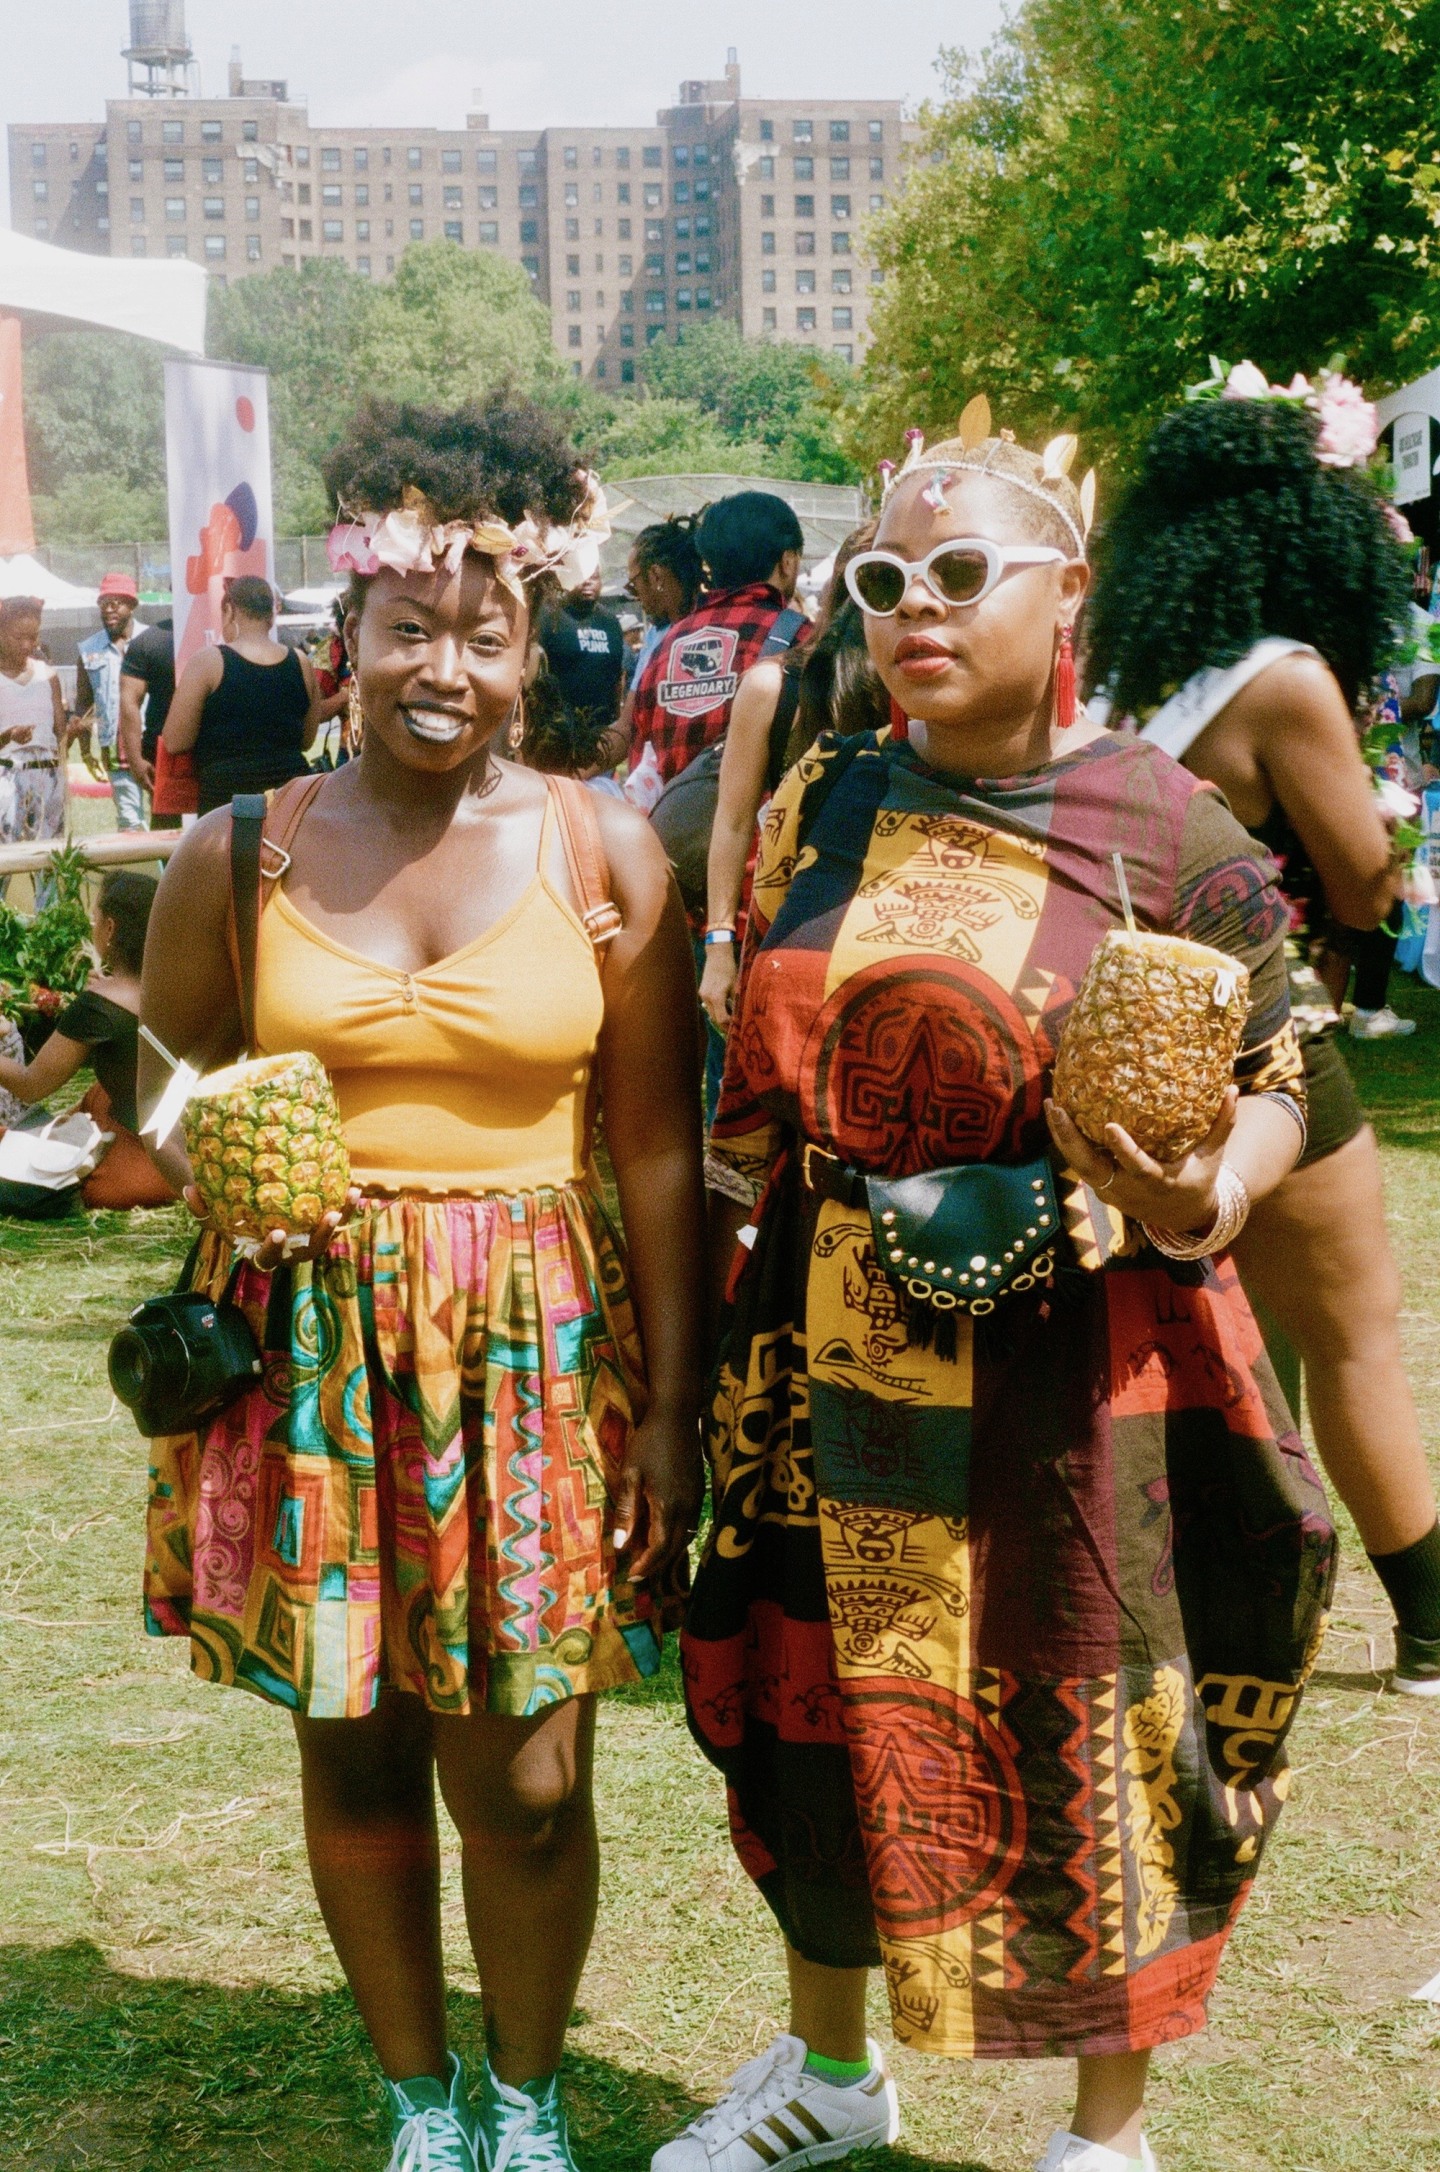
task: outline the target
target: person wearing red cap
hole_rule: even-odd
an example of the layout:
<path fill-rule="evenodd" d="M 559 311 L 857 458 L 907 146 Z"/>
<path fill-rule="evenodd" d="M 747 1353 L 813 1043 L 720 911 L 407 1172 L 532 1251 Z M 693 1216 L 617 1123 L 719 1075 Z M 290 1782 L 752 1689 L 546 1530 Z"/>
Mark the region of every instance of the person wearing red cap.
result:
<path fill-rule="evenodd" d="M 133 632 L 139 585 L 129 574 L 114 570 L 103 576 L 97 597 L 102 626 L 78 647 L 76 711 L 80 721 L 80 748 L 87 767 L 96 777 L 108 774 L 119 829 L 141 829 L 145 822 L 142 784 L 127 765 L 119 742 L 121 665 Z"/>

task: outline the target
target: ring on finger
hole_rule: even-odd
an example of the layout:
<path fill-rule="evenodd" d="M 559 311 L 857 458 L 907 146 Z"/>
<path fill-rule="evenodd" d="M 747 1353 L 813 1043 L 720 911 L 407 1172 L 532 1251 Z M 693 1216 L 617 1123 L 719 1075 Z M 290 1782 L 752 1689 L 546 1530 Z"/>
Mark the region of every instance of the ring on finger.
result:
<path fill-rule="evenodd" d="M 1120 1173 L 1119 1165 L 1112 1163 L 1109 1175 L 1103 1183 L 1097 1183 L 1094 1188 L 1098 1194 L 1103 1195 L 1109 1192 Z"/>

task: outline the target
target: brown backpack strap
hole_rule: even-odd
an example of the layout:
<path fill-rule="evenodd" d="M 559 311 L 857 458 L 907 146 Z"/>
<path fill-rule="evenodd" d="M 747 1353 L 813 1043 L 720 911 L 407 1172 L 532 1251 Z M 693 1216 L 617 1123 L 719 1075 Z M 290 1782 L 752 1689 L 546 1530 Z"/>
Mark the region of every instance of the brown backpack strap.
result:
<path fill-rule="evenodd" d="M 306 774 L 280 787 L 267 802 L 262 795 L 237 795 L 232 802 L 230 882 L 227 912 L 227 944 L 237 992 L 247 1054 L 255 1051 L 255 994 L 259 923 L 272 886 L 280 880 L 290 863 L 289 846 L 323 779 L 323 774 Z"/>
<path fill-rule="evenodd" d="M 622 916 L 613 899 L 610 869 L 600 834 L 594 798 L 588 786 L 576 779 L 550 774 L 545 778 L 557 816 L 568 870 L 580 904 L 580 918 L 597 953 L 597 962 L 603 962 L 603 948 L 622 930 Z"/>

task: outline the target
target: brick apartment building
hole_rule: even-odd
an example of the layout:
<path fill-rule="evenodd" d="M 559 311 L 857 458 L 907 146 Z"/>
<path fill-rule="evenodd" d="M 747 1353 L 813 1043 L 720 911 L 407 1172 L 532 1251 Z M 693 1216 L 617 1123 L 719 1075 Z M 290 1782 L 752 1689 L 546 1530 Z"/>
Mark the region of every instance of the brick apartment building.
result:
<path fill-rule="evenodd" d="M 537 133 L 492 130 L 485 112 L 469 112 L 464 130 L 319 128 L 283 82 L 248 80 L 232 58 L 227 97 L 135 96 L 107 102 L 104 123 L 13 125 L 8 129 L 12 223 L 16 231 L 92 254 L 189 256 L 222 280 L 317 258 L 337 258 L 363 277 L 385 278 L 410 242 L 444 237 L 518 261 L 550 313 L 555 343 L 578 375 L 613 387 L 634 382 L 637 351 L 715 316 L 730 317 L 748 337 L 775 336 L 857 359 L 866 342 L 872 294 L 881 274 L 864 257 L 863 227 L 897 185 L 915 132 L 896 101 L 746 100 L 734 51 L 720 80 L 686 82 L 652 128 L 550 128 Z"/>

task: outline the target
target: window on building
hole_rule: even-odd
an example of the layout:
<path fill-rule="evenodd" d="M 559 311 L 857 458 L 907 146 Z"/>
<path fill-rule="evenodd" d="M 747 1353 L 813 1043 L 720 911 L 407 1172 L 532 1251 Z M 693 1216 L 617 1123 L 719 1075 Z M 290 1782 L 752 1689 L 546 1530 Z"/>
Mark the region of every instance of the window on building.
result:
<path fill-rule="evenodd" d="M 774 231 L 767 230 L 761 232 L 761 253 L 765 255 L 773 255 L 776 251 L 776 239 Z"/>
<path fill-rule="evenodd" d="M 850 233 L 842 230 L 831 233 L 831 251 L 833 255 L 839 256 L 852 254 L 852 237 Z"/>
<path fill-rule="evenodd" d="M 47 162 L 48 148 L 46 142 L 42 140 L 34 140 L 31 145 L 31 157 L 32 165 L 36 167 L 44 167 Z"/>
<path fill-rule="evenodd" d="M 423 153 L 420 146 L 408 146 L 407 151 L 407 165 L 414 170 L 421 167 L 423 160 Z"/>
<path fill-rule="evenodd" d="M 647 255 L 645 267 L 647 276 L 654 278 L 663 278 L 665 271 L 665 259 L 663 254 L 654 253 Z"/>
<path fill-rule="evenodd" d="M 595 181 L 592 185 L 592 203 L 599 205 L 603 200 L 603 184 Z"/>
<path fill-rule="evenodd" d="M 443 222 L 443 235 L 445 239 L 458 243 L 463 242 L 463 222 L 459 220 L 448 220 Z"/>
<path fill-rule="evenodd" d="M 665 338 L 665 325 L 657 323 L 647 326 L 646 333 L 646 346 L 652 345 Z"/>
<path fill-rule="evenodd" d="M 413 205 L 423 204 L 424 198 L 424 183 L 410 183 L 408 187 L 408 200 Z"/>
<path fill-rule="evenodd" d="M 621 324 L 619 334 L 621 348 L 634 348 L 636 341 L 636 329 L 633 323 L 625 322 Z"/>
<path fill-rule="evenodd" d="M 578 277 L 581 267 L 579 253 L 568 255 L 566 261 L 567 274 Z"/>
<path fill-rule="evenodd" d="M 758 161 L 758 170 L 761 180 L 773 180 L 775 176 L 776 161 L 773 155 L 764 155 Z"/>
<path fill-rule="evenodd" d="M 767 267 L 762 270 L 761 277 L 762 292 L 771 293 L 776 292 L 777 280 L 777 275 L 774 268 Z"/>
<path fill-rule="evenodd" d="M 258 159 L 246 158 L 243 162 L 243 179 L 247 185 L 254 185 L 258 183 L 260 178 L 260 171 Z"/>
<path fill-rule="evenodd" d="M 38 178 L 32 181 L 32 194 L 34 201 L 41 203 L 48 202 L 48 181 L 42 178 Z"/>
<path fill-rule="evenodd" d="M 313 225 L 311 219 L 300 219 L 299 224 L 299 240 L 308 241 L 313 239 Z"/>
<path fill-rule="evenodd" d="M 872 193 L 869 198 L 869 209 L 871 213 L 876 213 L 884 209 L 884 196 L 880 193 Z"/>
<path fill-rule="evenodd" d="M 498 173 L 498 154 L 494 148 L 483 148 L 476 151 L 476 164 L 477 172 L 488 175 Z"/>
<path fill-rule="evenodd" d="M 595 360 L 594 372 L 596 379 L 604 379 L 608 375 L 606 358 L 602 355 Z M 603 330 L 597 327 L 597 337 L 603 338 Z"/>
<path fill-rule="evenodd" d="M 649 168 L 659 168 L 663 162 L 663 151 L 661 145 L 647 145 L 642 148 L 642 166 Z"/>
<path fill-rule="evenodd" d="M 168 221 L 184 221 L 186 214 L 186 203 L 184 197 L 171 197 L 165 199 L 165 216 Z"/>
<path fill-rule="evenodd" d="M 356 240 L 362 242 L 368 242 L 370 238 L 370 223 L 367 218 L 356 221 Z"/>
<path fill-rule="evenodd" d="M 633 360 L 622 359 L 620 369 L 621 382 L 625 384 L 633 384 L 635 380 L 635 366 Z"/>
<path fill-rule="evenodd" d="M 622 218 L 617 223 L 617 234 L 619 239 L 626 240 L 631 239 L 632 231 L 632 221 L 627 218 Z"/>
<path fill-rule="evenodd" d="M 774 306 L 762 308 L 762 329 L 775 330 L 777 323 L 777 312 Z"/>
<path fill-rule="evenodd" d="M 457 210 L 462 207 L 463 197 L 461 187 L 450 185 L 443 188 L 443 207 L 448 210 Z"/>
<path fill-rule="evenodd" d="M 829 163 L 830 176 L 832 180 L 848 180 L 850 176 L 850 160 L 848 156 L 832 156 Z"/>
<path fill-rule="evenodd" d="M 357 255 L 356 264 L 357 275 L 367 278 L 371 276 L 371 257 L 367 254 Z"/>
<path fill-rule="evenodd" d="M 851 197 L 847 194 L 832 195 L 830 202 L 830 209 L 832 220 L 841 221 L 850 219 L 851 213 Z"/>
<path fill-rule="evenodd" d="M 127 141 L 136 145 L 142 141 L 142 123 L 137 120 L 128 120 L 126 129 Z"/>
<path fill-rule="evenodd" d="M 708 236 L 711 232 L 711 221 L 708 213 L 703 213 L 696 216 L 694 223 L 694 231 L 697 238 Z"/>
<path fill-rule="evenodd" d="M 424 222 L 422 218 L 412 218 L 409 222 L 409 237 L 413 240 L 420 240 L 424 238 Z"/>
<path fill-rule="evenodd" d="M 660 289 L 650 289 L 646 291 L 645 306 L 647 315 L 663 315 L 666 308 L 666 293 Z"/>
<path fill-rule="evenodd" d="M 260 205 L 260 200 L 258 196 L 247 196 L 244 201 L 244 215 L 247 221 L 258 222 L 261 216 Z"/>
<path fill-rule="evenodd" d="M 499 239 L 498 221 L 492 220 L 481 220 L 479 224 L 478 237 L 481 245 L 492 246 L 498 245 Z"/>
<path fill-rule="evenodd" d="M 202 120 L 200 127 L 201 142 L 216 143 L 222 141 L 222 123 L 216 119 Z"/>
<path fill-rule="evenodd" d="M 257 119 L 247 119 L 242 122 L 242 140 L 251 142 L 258 141 L 259 132 Z"/>
<path fill-rule="evenodd" d="M 833 269 L 830 282 L 832 292 L 849 294 L 852 290 L 852 275 L 849 267 Z"/>
<path fill-rule="evenodd" d="M 883 120 L 871 119 L 868 123 L 868 132 L 869 140 L 873 142 L 883 142 L 884 132 Z"/>
<path fill-rule="evenodd" d="M 799 230 L 795 233 L 793 243 L 794 253 L 798 256 L 812 256 L 816 254 L 816 238 L 813 230 Z"/>
<path fill-rule="evenodd" d="M 678 144 L 673 148 L 672 155 L 673 164 L 678 168 L 684 168 L 690 165 L 691 155 L 690 146 Z"/>
<path fill-rule="evenodd" d="M 775 198 L 773 194 L 763 194 L 761 198 L 760 212 L 761 218 L 773 218 L 775 214 Z"/>
<path fill-rule="evenodd" d="M 523 268 L 533 282 L 538 281 L 540 270 L 540 261 L 537 255 L 522 255 L 521 263 Z"/>
<path fill-rule="evenodd" d="M 184 125 L 182 120 L 168 119 L 162 122 L 161 134 L 162 142 L 174 144 L 184 142 Z"/>
<path fill-rule="evenodd" d="M 694 148 L 694 164 L 697 168 L 710 165 L 710 151 L 708 145 L 700 144 Z"/>
<path fill-rule="evenodd" d="M 869 158 L 869 179 L 874 180 L 882 180 L 884 176 L 884 158 L 883 156 Z"/>
<path fill-rule="evenodd" d="M 711 308 L 712 302 L 711 290 L 707 287 L 699 287 L 696 291 L 696 309 L 701 310 L 707 310 Z"/>
<path fill-rule="evenodd" d="M 794 159 L 794 176 L 796 180 L 805 180 L 812 179 L 814 175 L 814 157 L 807 155 L 796 155 Z"/>
<path fill-rule="evenodd" d="M 709 272 L 713 266 L 710 253 L 708 249 L 695 253 L 695 267 L 697 274 L 704 274 Z"/>
<path fill-rule="evenodd" d="M 796 271 L 795 284 L 797 293 L 812 294 L 816 291 L 816 275 L 814 269 L 801 269 Z"/>
<path fill-rule="evenodd" d="M 580 223 L 578 217 L 570 216 L 564 220 L 564 236 L 567 241 L 578 240 L 580 236 Z"/>
<path fill-rule="evenodd" d="M 538 183 L 522 183 L 519 188 L 519 202 L 522 209 L 538 207 Z"/>
<path fill-rule="evenodd" d="M 815 215 L 815 200 L 813 195 L 799 194 L 794 197 L 794 215 L 797 220 L 806 220 L 813 219 Z"/>
<path fill-rule="evenodd" d="M 676 291 L 675 301 L 678 310 L 689 311 L 693 305 L 693 297 L 692 290 L 688 287 L 679 287 Z"/>
<path fill-rule="evenodd" d="M 336 146 L 325 146 L 321 148 L 320 163 L 322 171 L 339 171 L 341 167 L 341 149 Z"/>
<path fill-rule="evenodd" d="M 299 204 L 306 205 L 311 204 L 312 196 L 311 185 L 307 183 L 301 183 L 296 186 Z"/>
<path fill-rule="evenodd" d="M 169 158 L 162 161 L 163 178 L 167 183 L 183 182 L 185 169 L 183 159 Z"/>
<path fill-rule="evenodd" d="M 479 208 L 483 210 L 493 210 L 498 208 L 498 189 L 494 186 L 480 186 L 477 192 Z"/>
<path fill-rule="evenodd" d="M 814 130 L 812 121 L 808 119 L 796 119 L 792 125 L 792 131 L 793 139 L 797 142 L 809 142 L 813 141 Z"/>
<path fill-rule="evenodd" d="M 833 330 L 850 330 L 853 325 L 853 310 L 850 306 L 832 307 L 831 316 L 831 324 Z"/>
<path fill-rule="evenodd" d="M 603 147 L 598 143 L 592 146 L 592 166 L 599 167 L 603 162 Z"/>
<path fill-rule="evenodd" d="M 582 298 L 580 289 L 568 289 L 567 294 L 567 309 L 573 313 L 578 313 L 582 306 Z"/>
<path fill-rule="evenodd" d="M 393 219 L 387 218 L 384 223 L 384 229 L 386 240 L 393 238 L 395 229 Z"/>
<path fill-rule="evenodd" d="M 144 179 L 144 165 L 142 159 L 132 158 L 128 162 L 128 177 L 131 182 L 137 182 Z"/>
<path fill-rule="evenodd" d="M 461 173 L 463 160 L 462 153 L 458 148 L 441 150 L 441 167 L 443 172 L 452 173 Z"/>
<path fill-rule="evenodd" d="M 832 119 L 828 125 L 828 131 L 829 141 L 834 144 L 849 143 L 851 134 L 851 125 L 849 121 Z"/>
<path fill-rule="evenodd" d="M 293 155 L 295 164 L 300 167 L 309 167 L 311 162 L 309 145 L 294 145 Z"/>
<path fill-rule="evenodd" d="M 130 216 L 133 223 L 140 224 L 144 223 L 145 217 L 145 202 L 143 197 L 136 197 L 132 196 L 130 200 Z"/>
<path fill-rule="evenodd" d="M 646 208 L 659 208 L 663 202 L 663 190 L 661 185 L 655 184 L 646 184 L 643 191 L 643 200 Z"/>
<path fill-rule="evenodd" d="M 627 182 L 622 182 L 617 185 L 617 203 L 623 205 L 629 205 L 631 201 L 631 185 Z"/>
<path fill-rule="evenodd" d="M 578 208 L 579 198 L 578 183 L 565 183 L 564 188 L 564 203 L 567 208 Z"/>
<path fill-rule="evenodd" d="M 344 228 L 342 220 L 327 219 L 322 222 L 322 237 L 324 241 L 331 243 L 343 242 L 344 236 Z"/>
<path fill-rule="evenodd" d="M 353 153 L 353 163 L 356 171 L 368 171 L 369 163 L 369 151 L 367 146 L 356 146 Z"/>
<path fill-rule="evenodd" d="M 207 234 L 204 240 L 204 252 L 207 259 L 212 260 L 224 259 L 226 252 L 226 240 L 223 235 Z"/>
<path fill-rule="evenodd" d="M 796 317 L 797 331 L 814 331 L 816 327 L 816 310 L 812 307 L 802 307 L 797 309 Z"/>
<path fill-rule="evenodd" d="M 523 174 L 534 174 L 538 169 L 538 152 L 532 148 L 527 148 L 517 151 L 517 168 Z"/>
<path fill-rule="evenodd" d="M 679 252 L 675 258 L 674 267 L 677 277 L 688 277 L 692 270 L 692 261 L 689 252 Z"/>
<path fill-rule="evenodd" d="M 564 166 L 569 169 L 575 169 L 578 165 L 579 160 L 578 147 L 573 145 L 565 145 L 562 153 Z"/>
<path fill-rule="evenodd" d="M 621 277 L 629 277 L 633 272 L 633 257 L 628 254 L 620 254 L 618 261 L 618 270 Z M 597 257 L 597 270 L 599 267 L 599 261 Z"/>
<path fill-rule="evenodd" d="M 295 220 L 291 217 L 281 217 L 281 228 L 282 238 L 295 239 Z"/>
<path fill-rule="evenodd" d="M 879 266 L 871 266 L 869 273 L 869 283 L 873 286 L 883 285 L 885 276 L 883 268 Z"/>
<path fill-rule="evenodd" d="M 687 217 L 681 217 L 674 220 L 674 234 L 677 241 L 684 241 L 689 240 L 691 233 L 691 220 Z"/>
<path fill-rule="evenodd" d="M 762 118 L 759 125 L 760 140 L 764 142 L 774 142 L 774 125 L 773 120 Z"/>
<path fill-rule="evenodd" d="M 522 246 L 528 244 L 537 244 L 539 240 L 538 221 L 531 219 L 522 219 L 520 223 L 520 239 Z"/>
<path fill-rule="evenodd" d="M 393 201 L 393 186 L 390 182 L 383 183 L 383 201 L 388 204 Z"/>
<path fill-rule="evenodd" d="M 357 206 L 368 206 L 370 201 L 370 192 L 368 183 L 357 183 L 354 187 L 354 201 Z"/>
<path fill-rule="evenodd" d="M 617 168 L 624 170 L 629 168 L 631 162 L 630 155 L 630 147 L 626 145 L 617 146 L 615 157 L 615 161 Z"/>
<path fill-rule="evenodd" d="M 853 345 L 848 342 L 832 343 L 832 351 L 837 359 L 847 364 L 853 363 L 854 355 Z"/>
<path fill-rule="evenodd" d="M 328 207 L 337 207 L 341 205 L 343 200 L 343 193 L 340 184 L 327 184 L 322 186 L 321 193 L 322 204 Z"/>
<path fill-rule="evenodd" d="M 131 239 L 131 251 L 132 257 L 144 257 L 147 252 L 147 246 L 146 237 L 141 234 L 134 234 Z"/>
<path fill-rule="evenodd" d="M 684 180 L 677 180 L 672 185 L 672 199 L 675 204 L 689 203 L 691 199 L 691 184 Z"/>
<path fill-rule="evenodd" d="M 570 324 L 567 329 L 567 335 L 568 345 L 572 348 L 579 348 L 582 344 L 583 333 L 580 324 Z"/>
<path fill-rule="evenodd" d="M 169 258 L 185 258 L 188 253 L 188 247 L 186 239 L 183 235 L 171 235 L 166 236 L 166 253 Z"/>

